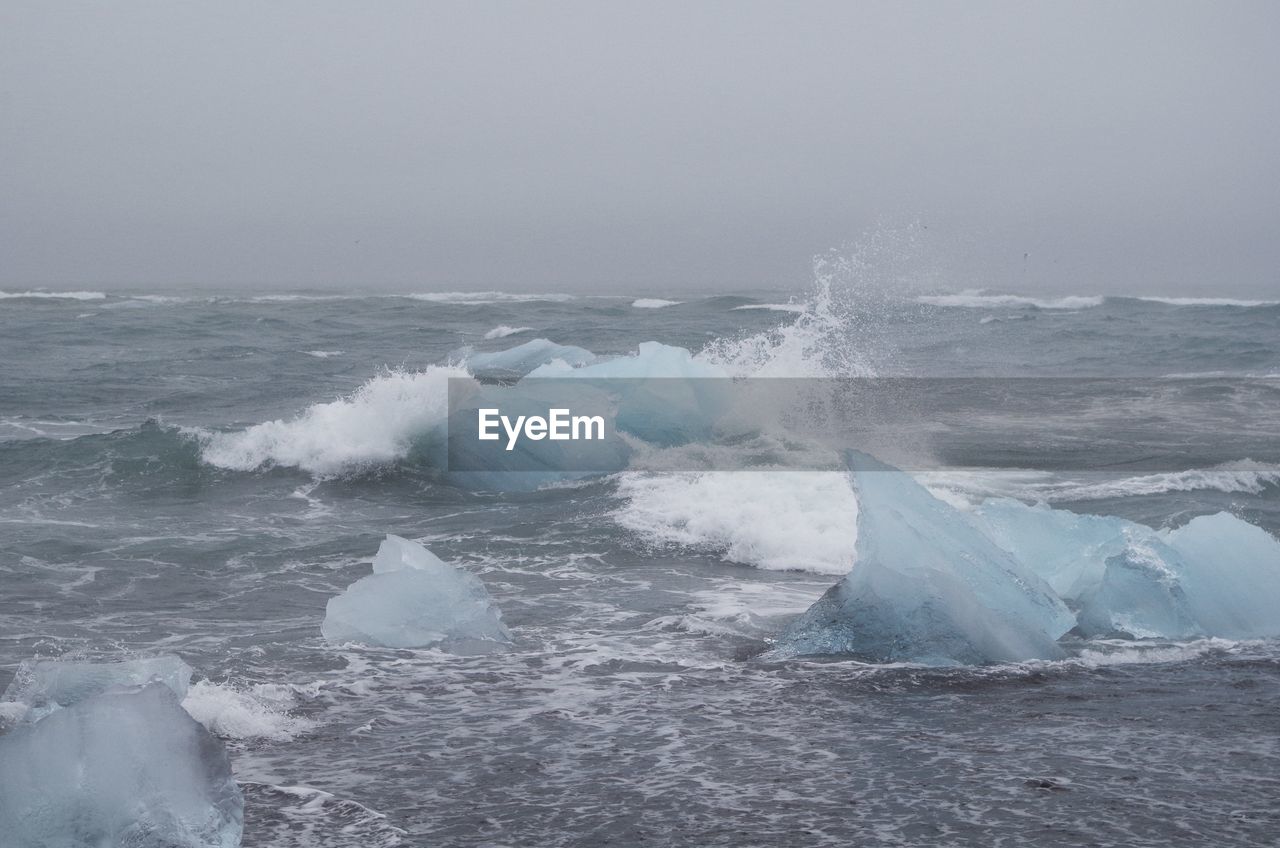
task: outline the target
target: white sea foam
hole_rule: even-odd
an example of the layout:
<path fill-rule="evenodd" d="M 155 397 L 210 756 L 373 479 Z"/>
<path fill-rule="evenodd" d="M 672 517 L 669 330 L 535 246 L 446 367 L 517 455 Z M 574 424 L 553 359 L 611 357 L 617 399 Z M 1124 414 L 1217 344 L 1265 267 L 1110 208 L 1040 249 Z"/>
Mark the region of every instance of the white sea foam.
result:
<path fill-rule="evenodd" d="M 674 628 L 702 635 L 732 635 L 763 638 L 776 633 L 785 620 L 804 612 L 830 587 L 826 580 L 801 583 L 731 581 L 720 582 L 715 589 L 695 592 L 687 613 L 663 616 L 652 620 L 645 626 L 650 629 Z"/>
<path fill-rule="evenodd" d="M 182 703 L 184 709 L 211 732 L 221 737 L 235 739 L 262 739 L 279 742 L 289 741 L 298 735 L 309 731 L 317 725 L 314 721 L 288 714 L 296 704 L 296 696 L 290 687 L 271 684 L 264 684 L 243 688 L 201 680 L 192 685 Z"/>
<path fill-rule="evenodd" d="M 981 289 L 970 289 L 951 294 L 927 295 L 917 296 L 916 301 L 922 304 L 943 307 L 978 308 L 1031 307 L 1042 309 L 1080 309 L 1100 306 L 1106 299 L 1102 296 L 1091 296 L 1073 295 L 1046 298 L 1009 294 L 993 294 Z"/>
<path fill-rule="evenodd" d="M 483 339 L 490 340 L 504 338 L 509 336 L 531 331 L 535 328 L 529 327 L 513 327 L 506 325 L 500 325 L 484 333 Z"/>
<path fill-rule="evenodd" d="M 1122 665 L 1185 662 L 1208 654 L 1234 650 L 1246 643 L 1219 638 L 1209 638 L 1183 642 L 1146 644 L 1114 640 L 1095 640 L 1090 643 L 1092 647 L 1083 650 L 1075 657 L 1063 662 L 1094 668 Z"/>
<path fill-rule="evenodd" d="M 405 457 L 416 442 L 436 436 L 447 418 L 448 379 L 469 377 L 467 370 L 454 366 L 439 366 L 420 372 L 392 372 L 369 380 L 349 397 L 312 405 L 294 419 L 265 422 L 234 433 L 202 433 L 202 458 L 217 467 L 246 471 L 271 466 L 296 467 L 320 476 L 329 476 L 385 464 Z"/>
<path fill-rule="evenodd" d="M 641 298 L 633 301 L 631 305 L 635 308 L 661 308 L 676 305 L 683 303 L 682 301 L 677 301 L 654 298 Z"/>
<path fill-rule="evenodd" d="M 107 297 L 106 293 L 94 291 L 56 291 L 30 290 L 28 291 L 14 292 L 0 291 L 0 299 L 64 299 L 81 301 L 102 300 Z"/>
<path fill-rule="evenodd" d="M 344 351 L 338 350 L 307 350 L 306 354 L 313 357 L 322 359 L 340 356 L 344 353 Z"/>
<path fill-rule="evenodd" d="M 613 516 L 618 524 L 636 534 L 646 545 L 674 545 L 721 556 L 727 560 L 770 570 L 798 570 L 837 575 L 846 573 L 852 564 L 856 537 L 857 502 L 844 472 L 765 471 L 652 474 L 632 470 L 618 476 L 618 494 L 627 501 Z"/>

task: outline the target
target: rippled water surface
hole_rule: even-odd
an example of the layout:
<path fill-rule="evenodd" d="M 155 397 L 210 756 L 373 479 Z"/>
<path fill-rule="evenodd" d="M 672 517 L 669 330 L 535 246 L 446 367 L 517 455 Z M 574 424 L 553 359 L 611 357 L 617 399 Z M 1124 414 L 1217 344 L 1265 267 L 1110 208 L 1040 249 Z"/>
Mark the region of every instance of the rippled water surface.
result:
<path fill-rule="evenodd" d="M 1280 378 L 1280 305 L 1076 298 L 1031 301 L 969 293 L 940 300 L 861 299 L 822 287 L 809 298 L 774 292 L 690 299 L 491 295 L 394 297 L 126 295 L 0 298 L 0 684 L 23 658 L 178 653 L 197 670 L 187 709 L 226 741 L 246 797 L 245 846 L 520 845 L 1271 845 L 1280 836 L 1280 652 L 1271 642 L 1067 642 L 1068 660 L 971 669 L 870 666 L 854 662 L 770 662 L 760 656 L 789 618 L 804 610 L 850 566 L 857 503 L 840 473 L 654 474 L 642 463 L 617 474 L 505 494 L 458 486 L 423 461 L 413 441 L 449 363 L 539 337 L 609 355 L 629 354 L 648 339 L 687 348 L 739 374 L 810 376 L 1236 376 L 1265 381 Z M 483 579 L 515 637 L 509 651 L 478 655 L 326 645 L 318 632 L 327 600 L 362 575 L 385 533 L 412 538 Z M 1165 526 L 1224 509 L 1280 533 L 1280 468 L 1244 455 L 1228 466 L 1155 473 L 975 469 L 920 478 L 956 501 L 1000 494 Z"/>

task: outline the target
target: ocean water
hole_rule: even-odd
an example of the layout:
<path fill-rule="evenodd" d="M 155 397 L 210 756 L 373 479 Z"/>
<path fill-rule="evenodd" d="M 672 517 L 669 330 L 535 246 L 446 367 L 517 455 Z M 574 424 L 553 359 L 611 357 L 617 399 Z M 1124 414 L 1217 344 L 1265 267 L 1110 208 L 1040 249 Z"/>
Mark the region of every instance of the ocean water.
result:
<path fill-rule="evenodd" d="M 1220 299 L 1016 296 L 975 292 L 907 298 L 824 282 L 811 291 L 617 297 L 440 293 L 394 296 L 6 292 L 0 296 L 0 681 L 31 656 L 103 659 L 176 652 L 197 671 L 186 709 L 226 742 L 246 798 L 245 846 L 946 845 L 1271 845 L 1280 840 L 1280 650 L 1273 642 L 1068 641 L 1068 659 L 973 669 L 760 658 L 778 632 L 851 567 L 858 505 L 840 472 L 735 473 L 685 470 L 673 459 L 531 491 L 495 492 L 455 484 L 424 460 L 414 438 L 439 420 L 446 378 L 466 373 L 466 351 L 499 351 L 538 337 L 618 356 L 652 340 L 686 348 L 740 376 L 1244 378 L 1280 392 L 1280 303 Z M 958 503 L 996 494 L 1171 527 L 1223 509 L 1280 534 L 1280 465 L 1206 441 L 1204 463 L 1151 471 L 982 467 L 920 474 L 939 495 Z M 515 638 L 510 650 L 480 655 L 328 645 L 319 637 L 326 601 L 364 574 L 385 533 L 413 538 L 483 580 Z M 1242 413 L 1224 405 L 1223 427 Z"/>

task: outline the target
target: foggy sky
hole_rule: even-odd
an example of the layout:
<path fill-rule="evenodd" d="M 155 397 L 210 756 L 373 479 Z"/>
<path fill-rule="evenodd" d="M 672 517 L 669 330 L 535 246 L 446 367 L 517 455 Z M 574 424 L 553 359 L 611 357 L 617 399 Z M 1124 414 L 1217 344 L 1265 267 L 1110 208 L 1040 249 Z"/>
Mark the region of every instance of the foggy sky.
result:
<path fill-rule="evenodd" d="M 1263 293 L 1280 291 L 1280 4 L 1269 2 L 581 2 L 136 2 L 3 1 L 0 5 L 0 287 L 304 287 L 669 292 L 804 284 L 812 255 L 881 226 L 920 222 L 922 265 L 938 287 L 1093 293 Z"/>

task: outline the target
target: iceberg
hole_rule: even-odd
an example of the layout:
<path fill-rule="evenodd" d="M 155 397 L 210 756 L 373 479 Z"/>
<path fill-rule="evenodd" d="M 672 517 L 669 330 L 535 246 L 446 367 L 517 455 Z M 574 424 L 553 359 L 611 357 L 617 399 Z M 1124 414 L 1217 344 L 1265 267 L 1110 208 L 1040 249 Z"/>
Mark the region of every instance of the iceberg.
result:
<path fill-rule="evenodd" d="M 546 338 L 538 338 L 505 350 L 488 353 L 467 353 L 465 357 L 467 366 L 475 376 L 495 376 L 524 375 L 542 366 L 558 362 L 567 367 L 583 366 L 595 361 L 596 357 L 591 351 L 577 346 L 557 344 Z"/>
<path fill-rule="evenodd" d="M 54 660 L 28 660 L 21 662 L 12 681 L 0 697 L 0 701 L 26 705 L 26 720 L 34 721 L 59 708 L 67 707 L 117 686 L 138 686 L 157 681 L 172 691 L 180 701 L 186 696 L 192 674 L 192 668 L 174 654 L 119 662 L 96 663 Z"/>
<path fill-rule="evenodd" d="M 111 691 L 89 696 L 32 724 L 23 724 L 0 738 L 0 840 L 6 845 L 51 848 L 81 848 L 85 846 L 127 846 L 131 848 L 234 848 L 240 844 L 243 822 L 243 800 L 223 745 L 182 709 L 173 690 L 160 682 L 145 687 Z"/>
<path fill-rule="evenodd" d="M 352 642 L 395 648 L 413 648 L 437 645 L 459 652 L 490 648 L 511 641 L 499 611 L 478 578 L 444 562 L 420 544 L 389 534 L 380 546 L 373 563 L 373 574 L 359 579 L 339 595 L 329 600 L 321 630 L 326 641 L 337 644 Z"/>
<path fill-rule="evenodd" d="M 1075 618 L 1046 582 L 981 532 L 969 516 L 933 496 L 908 475 L 865 454 L 850 450 L 845 457 L 858 496 L 859 512 L 854 564 L 849 574 L 783 631 L 772 654 L 777 657 L 840 654 L 875 662 L 912 662 L 939 665 L 985 663 L 1059 657 L 1062 653 L 1056 641 L 1074 626 Z"/>

